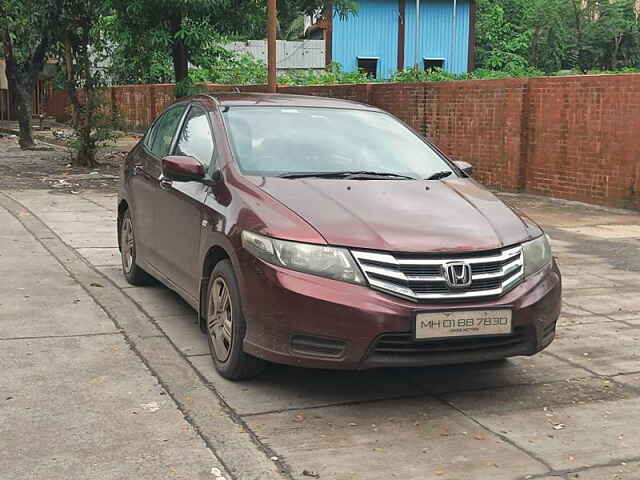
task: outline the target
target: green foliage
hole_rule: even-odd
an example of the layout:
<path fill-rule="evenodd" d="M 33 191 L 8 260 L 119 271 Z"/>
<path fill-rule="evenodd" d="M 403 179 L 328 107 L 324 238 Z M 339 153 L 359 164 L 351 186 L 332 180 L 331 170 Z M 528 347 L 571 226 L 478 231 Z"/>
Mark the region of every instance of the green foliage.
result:
<path fill-rule="evenodd" d="M 190 70 L 189 77 L 193 83 L 202 83 L 206 82 L 224 84 L 261 84 L 266 83 L 267 75 L 267 70 L 266 65 L 249 54 L 240 55 L 238 53 L 225 51 L 210 59 L 206 67 Z"/>
<path fill-rule="evenodd" d="M 109 41 L 106 32 L 108 15 L 111 11 L 110 0 L 60 0 L 62 7 L 57 34 L 60 46 L 59 51 L 59 64 L 65 66 L 66 73 L 65 88 L 72 105 L 72 122 L 75 138 L 69 145 L 74 153 L 74 164 L 81 166 L 93 167 L 97 163 L 96 158 L 97 149 L 106 142 L 113 140 L 116 114 L 106 107 L 108 103 L 103 88 L 108 84 L 104 66 L 109 57 Z"/>
<path fill-rule="evenodd" d="M 425 82 L 448 81 L 458 80 L 467 78 L 467 74 L 458 75 L 447 72 L 440 68 L 436 68 L 431 70 L 425 71 L 414 66 L 397 72 L 391 77 L 391 81 L 398 82 L 406 82 L 410 83 L 417 82 Z"/>
<path fill-rule="evenodd" d="M 237 85 L 244 84 L 265 84 L 267 79 L 267 70 L 266 65 L 249 54 L 240 55 L 234 52 L 226 52 L 225 56 L 221 55 L 206 68 L 190 69 L 189 76 L 191 83 L 212 83 Z M 326 71 L 312 71 L 308 70 L 298 71 L 292 71 L 278 76 L 278 83 L 285 85 L 313 85 L 336 84 L 367 83 L 373 81 L 364 72 L 345 72 L 339 64 L 335 62 L 330 64 Z"/>
<path fill-rule="evenodd" d="M 305 17 L 301 15 L 293 19 L 289 24 L 286 29 L 283 33 L 282 38 L 286 40 L 296 40 L 301 37 L 304 32 L 305 21 Z"/>
<path fill-rule="evenodd" d="M 478 64 L 488 69 L 500 70 L 524 68 L 528 66 L 527 51 L 530 40 L 529 32 L 520 32 L 506 19 L 504 6 L 489 0 L 482 0 L 479 5 L 480 11 L 477 28 L 478 50 L 477 48 Z"/>
<path fill-rule="evenodd" d="M 400 82 L 437 82 L 448 81 L 471 80 L 494 79 L 529 77 L 543 76 L 544 72 L 530 67 L 526 67 L 507 70 L 478 69 L 471 73 L 455 74 L 450 73 L 438 68 L 428 71 L 421 70 L 415 67 L 411 67 L 402 71 L 398 71 L 392 76 L 391 81 Z"/>
<path fill-rule="evenodd" d="M 477 47 L 477 63 L 480 68 L 517 73 L 532 67 L 548 73 L 575 69 L 584 72 L 592 70 L 614 70 L 619 68 L 640 66 L 640 24 L 635 0 L 478 0 Z"/>
<path fill-rule="evenodd" d="M 0 51 L 5 60 L 5 72 L 12 95 L 15 100 L 15 106 L 20 133 L 19 143 L 22 148 L 31 148 L 35 145 L 32 134 L 32 103 L 34 87 L 43 71 L 47 56 L 54 41 L 53 32 L 55 31 L 60 8 L 59 2 L 50 1 L 44 2 L 33 0 L 0 0 Z"/>
<path fill-rule="evenodd" d="M 341 84 L 368 83 L 373 81 L 366 73 L 360 72 L 344 72 L 340 64 L 336 62 L 332 62 L 325 71 L 320 72 L 310 71 L 293 71 L 283 74 L 278 77 L 278 83 L 286 85 L 310 85 L 333 84 Z"/>
<path fill-rule="evenodd" d="M 240 59 L 226 71 L 218 72 L 221 54 L 217 53 L 225 42 L 231 39 L 264 38 L 266 30 L 266 0 L 239 1 L 223 0 L 212 2 L 208 0 L 110 0 L 116 13 L 111 30 L 111 37 L 115 46 L 113 66 L 115 79 L 119 82 L 133 83 L 174 80 L 182 85 L 189 77 L 227 83 L 233 82 L 254 81 L 261 73 L 251 65 L 245 65 L 252 68 L 247 74 L 241 74 L 237 64 L 245 61 Z M 314 12 L 324 7 L 328 0 L 280 0 L 278 4 L 278 16 L 280 36 L 291 34 L 299 27 L 301 15 Z M 354 0 L 334 0 L 333 4 L 339 15 L 344 16 L 356 9 Z M 189 65 L 195 65 L 203 71 L 189 74 Z M 138 55 L 141 49 L 145 50 L 145 55 Z M 170 77 L 169 68 L 173 71 Z"/>

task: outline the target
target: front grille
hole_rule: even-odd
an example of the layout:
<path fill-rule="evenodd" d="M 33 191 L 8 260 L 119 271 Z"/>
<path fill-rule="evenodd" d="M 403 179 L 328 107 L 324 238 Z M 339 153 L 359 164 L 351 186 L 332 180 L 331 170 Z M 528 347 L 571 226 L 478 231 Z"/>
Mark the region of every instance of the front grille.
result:
<path fill-rule="evenodd" d="M 507 349 L 519 345 L 525 341 L 524 330 L 516 329 L 512 335 L 484 337 L 463 337 L 432 341 L 415 341 L 411 333 L 397 333 L 380 335 L 370 352 L 374 355 L 397 356 L 404 356 L 434 354 L 450 352 L 477 352 L 490 349 L 495 350 Z"/>
<path fill-rule="evenodd" d="M 491 297 L 500 297 L 520 283 L 523 277 L 523 256 L 521 247 L 517 246 L 494 251 L 452 255 L 432 254 L 415 254 L 362 251 L 351 251 L 370 284 L 373 288 L 416 301 L 442 302 Z M 470 269 L 471 283 L 464 287 L 452 286 L 447 282 L 444 272 L 445 266 L 451 262 L 464 262 Z"/>

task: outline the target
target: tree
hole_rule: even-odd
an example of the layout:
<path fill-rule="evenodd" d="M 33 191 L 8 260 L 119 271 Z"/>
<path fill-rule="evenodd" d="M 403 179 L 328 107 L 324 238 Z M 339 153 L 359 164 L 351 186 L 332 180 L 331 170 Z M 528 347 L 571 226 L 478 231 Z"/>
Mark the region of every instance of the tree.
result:
<path fill-rule="evenodd" d="M 635 9 L 635 0 L 619 0 L 615 2 L 606 2 L 602 1 L 597 3 L 597 16 L 587 27 L 585 32 L 586 40 L 585 56 L 591 67 L 604 70 L 609 69 L 614 70 L 622 66 L 626 67 L 631 63 L 637 62 L 639 54 L 638 47 L 639 24 Z"/>
<path fill-rule="evenodd" d="M 99 143 L 108 139 L 111 133 L 111 123 L 110 112 L 104 112 L 102 97 L 104 82 L 103 66 L 106 47 L 103 20 L 111 12 L 108 0 L 62 0 L 63 4 L 58 33 L 62 49 L 62 57 L 66 72 L 65 88 L 72 105 L 72 122 L 77 138 L 75 146 L 76 154 L 74 161 L 75 165 L 92 167 L 96 165 L 96 154 Z"/>
<path fill-rule="evenodd" d="M 479 0 L 479 11 L 477 29 L 479 67 L 512 71 L 516 69 L 535 67 L 549 73 L 564 69 L 587 71 L 640 67 L 640 27 L 636 0 Z"/>
<path fill-rule="evenodd" d="M 157 52 L 162 51 L 164 55 L 169 55 L 173 68 L 173 78 L 178 85 L 177 96 L 187 90 L 180 87 L 189 84 L 189 64 L 207 67 L 202 63 L 220 53 L 222 45 L 231 38 L 263 38 L 266 30 L 266 0 L 220 0 L 213 2 L 209 0 L 113 0 L 118 25 L 116 29 L 122 45 L 126 46 L 120 53 L 131 52 L 130 48 L 140 44 L 153 48 L 153 58 L 160 59 L 162 55 L 156 56 Z M 286 27 L 281 29 L 284 33 L 293 21 L 302 14 L 312 12 L 325 6 L 328 0 L 279 0 L 278 5 L 280 23 Z M 345 15 L 355 10 L 356 4 L 354 0 L 335 0 L 333 4 L 340 15 Z"/>
<path fill-rule="evenodd" d="M 512 70 L 525 69 L 528 65 L 528 55 L 530 43 L 530 35 L 523 29 L 518 29 L 516 25 L 510 22 L 505 9 L 500 3 L 489 0 L 479 2 L 479 12 L 477 37 L 478 43 L 478 66 L 493 70 Z"/>
<path fill-rule="evenodd" d="M 35 144 L 32 133 L 32 111 L 33 93 L 46 62 L 48 53 L 53 42 L 52 33 L 55 29 L 55 23 L 59 15 L 60 5 L 58 1 L 50 0 L 46 1 L 28 0 L 0 0 L 0 32 L 6 65 L 6 73 L 9 85 L 9 89 L 15 99 L 19 130 L 19 145 L 24 149 L 34 148 Z"/>

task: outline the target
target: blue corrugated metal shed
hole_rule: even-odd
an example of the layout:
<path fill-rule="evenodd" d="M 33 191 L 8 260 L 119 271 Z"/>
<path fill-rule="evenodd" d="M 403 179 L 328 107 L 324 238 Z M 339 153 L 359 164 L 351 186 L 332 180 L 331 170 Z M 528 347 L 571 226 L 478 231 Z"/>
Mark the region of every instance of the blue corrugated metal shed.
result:
<path fill-rule="evenodd" d="M 334 16 L 330 35 L 332 60 L 341 64 L 346 71 L 355 71 L 358 67 L 358 58 L 377 58 L 377 78 L 389 78 L 398 68 L 398 48 L 404 43 L 404 48 L 400 60 L 404 59 L 402 67 L 412 67 L 418 59 L 419 67 L 423 68 L 423 59 L 444 60 L 444 69 L 458 74 L 469 71 L 469 51 L 472 32 L 472 0 L 420 0 L 420 38 L 418 56 L 415 49 L 416 13 L 416 0 L 358 0 L 358 12 L 344 19 Z M 399 30 L 403 17 L 404 42 L 400 39 Z"/>

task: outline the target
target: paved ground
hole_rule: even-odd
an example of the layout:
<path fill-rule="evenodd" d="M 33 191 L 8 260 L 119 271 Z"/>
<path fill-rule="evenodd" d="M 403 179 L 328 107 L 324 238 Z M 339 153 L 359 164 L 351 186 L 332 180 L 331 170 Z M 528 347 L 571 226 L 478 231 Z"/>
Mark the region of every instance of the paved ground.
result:
<path fill-rule="evenodd" d="M 640 480 L 640 215 L 521 196 L 504 197 L 547 227 L 565 278 L 564 310 L 555 343 L 539 356 L 479 365 L 350 373 L 305 370 L 273 365 L 259 380 L 231 384 L 214 373 L 205 339 L 195 323 L 195 312 L 170 291 L 157 285 L 138 289 L 126 284 L 120 274 L 115 232 L 115 194 L 85 191 L 74 195 L 33 189 L 0 192 L 0 345 L 2 349 L 0 389 L 0 478 L 166 478 L 307 479 L 318 473 L 320 479 L 351 480 L 379 478 L 473 480 L 529 479 Z"/>

